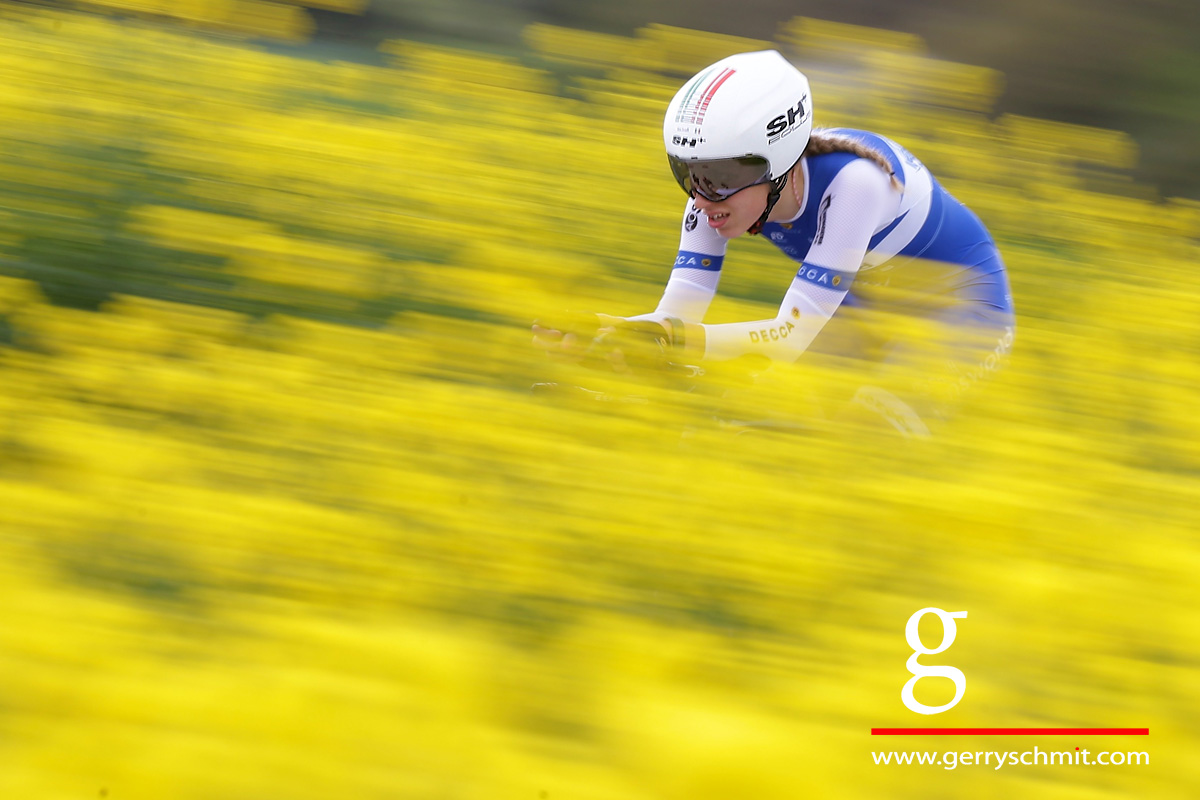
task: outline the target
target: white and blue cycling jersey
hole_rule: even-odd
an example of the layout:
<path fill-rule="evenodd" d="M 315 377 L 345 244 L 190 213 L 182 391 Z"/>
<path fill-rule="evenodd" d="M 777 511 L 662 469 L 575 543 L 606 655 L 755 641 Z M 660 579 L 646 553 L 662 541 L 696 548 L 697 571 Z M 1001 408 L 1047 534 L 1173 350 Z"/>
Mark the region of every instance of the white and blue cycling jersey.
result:
<path fill-rule="evenodd" d="M 906 296 L 925 294 L 949 301 L 929 305 L 942 314 L 949 305 L 961 319 L 1007 329 L 1010 343 L 1013 309 L 1006 271 L 993 239 L 976 215 L 943 189 L 924 165 L 901 146 L 878 134 L 848 129 L 825 129 L 821 135 L 838 135 L 862 142 L 886 157 L 902 187 L 898 190 L 877 163 L 849 152 L 835 152 L 801 158 L 802 190 L 798 192 L 799 212 L 792 220 L 765 223 L 761 234 L 799 265 L 774 319 L 705 326 L 705 359 L 726 359 L 757 352 L 778 360 L 793 360 L 805 351 L 840 306 L 869 304 L 871 286 L 911 284 Z M 642 318 L 672 317 L 700 324 L 716 292 L 728 241 L 708 225 L 706 215 L 689 200 L 684 214 L 679 251 L 670 278 L 655 312 Z M 936 271 L 920 266 L 936 264 Z"/>

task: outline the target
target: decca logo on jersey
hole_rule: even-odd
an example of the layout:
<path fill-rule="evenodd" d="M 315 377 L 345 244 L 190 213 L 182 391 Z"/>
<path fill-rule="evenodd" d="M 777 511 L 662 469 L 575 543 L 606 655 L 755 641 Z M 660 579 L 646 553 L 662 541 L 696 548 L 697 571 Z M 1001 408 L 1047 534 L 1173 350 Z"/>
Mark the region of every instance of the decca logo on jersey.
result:
<path fill-rule="evenodd" d="M 796 127 L 807 119 L 808 113 L 806 106 L 809 96 L 805 94 L 800 99 L 796 106 L 777 116 L 768 122 L 766 128 L 766 134 L 768 138 L 768 143 L 773 143 L 791 133 Z"/>
<path fill-rule="evenodd" d="M 913 652 L 906 664 L 908 671 L 914 676 L 905 683 L 901 693 L 902 702 L 911 711 L 926 715 L 941 713 L 955 706 L 965 694 L 966 680 L 961 670 L 951 666 L 922 665 L 919 661 L 920 655 L 936 655 L 944 652 L 953 644 L 957 631 L 955 620 L 967 618 L 968 611 L 947 612 L 939 608 L 930 607 L 919 610 L 909 618 L 905 631 L 905 638 Z M 951 680 L 956 688 L 954 698 L 948 703 L 938 706 L 927 706 L 914 698 L 914 688 L 921 678 L 942 677 Z M 939 647 L 931 649 L 926 647 L 920 638 L 919 622 L 927 614 L 936 614 L 943 625 L 943 637 Z"/>

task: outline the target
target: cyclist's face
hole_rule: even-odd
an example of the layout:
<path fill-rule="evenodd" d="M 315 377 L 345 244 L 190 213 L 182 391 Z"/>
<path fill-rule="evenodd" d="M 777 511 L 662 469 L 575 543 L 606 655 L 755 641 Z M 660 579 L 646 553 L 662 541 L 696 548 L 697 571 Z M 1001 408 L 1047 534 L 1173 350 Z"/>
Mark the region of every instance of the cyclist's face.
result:
<path fill-rule="evenodd" d="M 768 184 L 757 184 L 738 191 L 724 200 L 716 202 L 704 198 L 698 195 L 694 196 L 694 206 L 707 216 L 709 226 L 713 228 L 724 238 L 735 238 L 746 233 L 762 214 L 766 206 L 769 189 Z"/>

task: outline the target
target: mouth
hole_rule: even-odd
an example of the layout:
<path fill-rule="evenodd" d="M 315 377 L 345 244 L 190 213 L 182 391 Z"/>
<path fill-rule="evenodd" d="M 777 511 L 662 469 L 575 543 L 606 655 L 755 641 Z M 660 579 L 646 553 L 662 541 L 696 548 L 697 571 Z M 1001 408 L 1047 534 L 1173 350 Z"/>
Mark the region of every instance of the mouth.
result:
<path fill-rule="evenodd" d="M 710 227 L 717 228 L 722 226 L 729 217 L 729 213 L 719 213 L 715 214 L 709 214 L 708 219 Z"/>

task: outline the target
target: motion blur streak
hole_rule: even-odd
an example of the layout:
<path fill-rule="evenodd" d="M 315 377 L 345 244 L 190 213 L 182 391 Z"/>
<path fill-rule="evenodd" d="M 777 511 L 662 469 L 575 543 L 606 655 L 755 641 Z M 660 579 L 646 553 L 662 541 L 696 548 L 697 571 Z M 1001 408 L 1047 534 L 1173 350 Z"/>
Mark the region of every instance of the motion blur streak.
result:
<path fill-rule="evenodd" d="M 1114 191 L 1136 152 L 1123 134 L 986 114 L 999 77 L 967 65 L 932 64 L 908 38 L 876 31 L 867 50 L 844 47 L 848 31 L 796 20 L 780 36 L 812 77 L 820 124 L 876 128 L 908 146 L 994 229 L 1012 272 L 1019 322 L 1011 363 L 965 398 L 957 418 L 929 442 L 912 442 L 824 417 L 820 407 L 866 379 L 848 364 L 813 363 L 730 399 L 743 419 L 770 414 L 811 425 L 806 435 L 736 434 L 713 410 L 714 393 L 580 375 L 529 348 L 529 322 L 564 308 L 634 313 L 652 306 L 675 252 L 681 200 L 661 155 L 660 113 L 680 77 L 747 42 L 657 26 L 626 38 L 531 28 L 529 62 L 404 42 L 389 43 L 390 67 L 307 60 L 137 17 L 113 18 L 2 3 L 0 17 L 0 795 L 7 797 L 568 798 L 928 798 L 928 774 L 866 769 L 870 726 L 903 722 L 904 620 L 923 606 L 970 609 L 953 651 L 970 689 L 946 720 L 955 725 L 1139 725 L 1155 729 L 1155 761 L 1172 769 L 956 773 L 961 796 L 1042 798 L 1115 796 L 1185 797 L 1197 774 L 1196 507 L 1200 209 L 1188 202 L 1135 200 Z M 736 243 L 714 321 L 769 317 L 792 272 L 761 242 Z M 531 395 L 537 381 L 584 384 L 614 400 Z"/>

